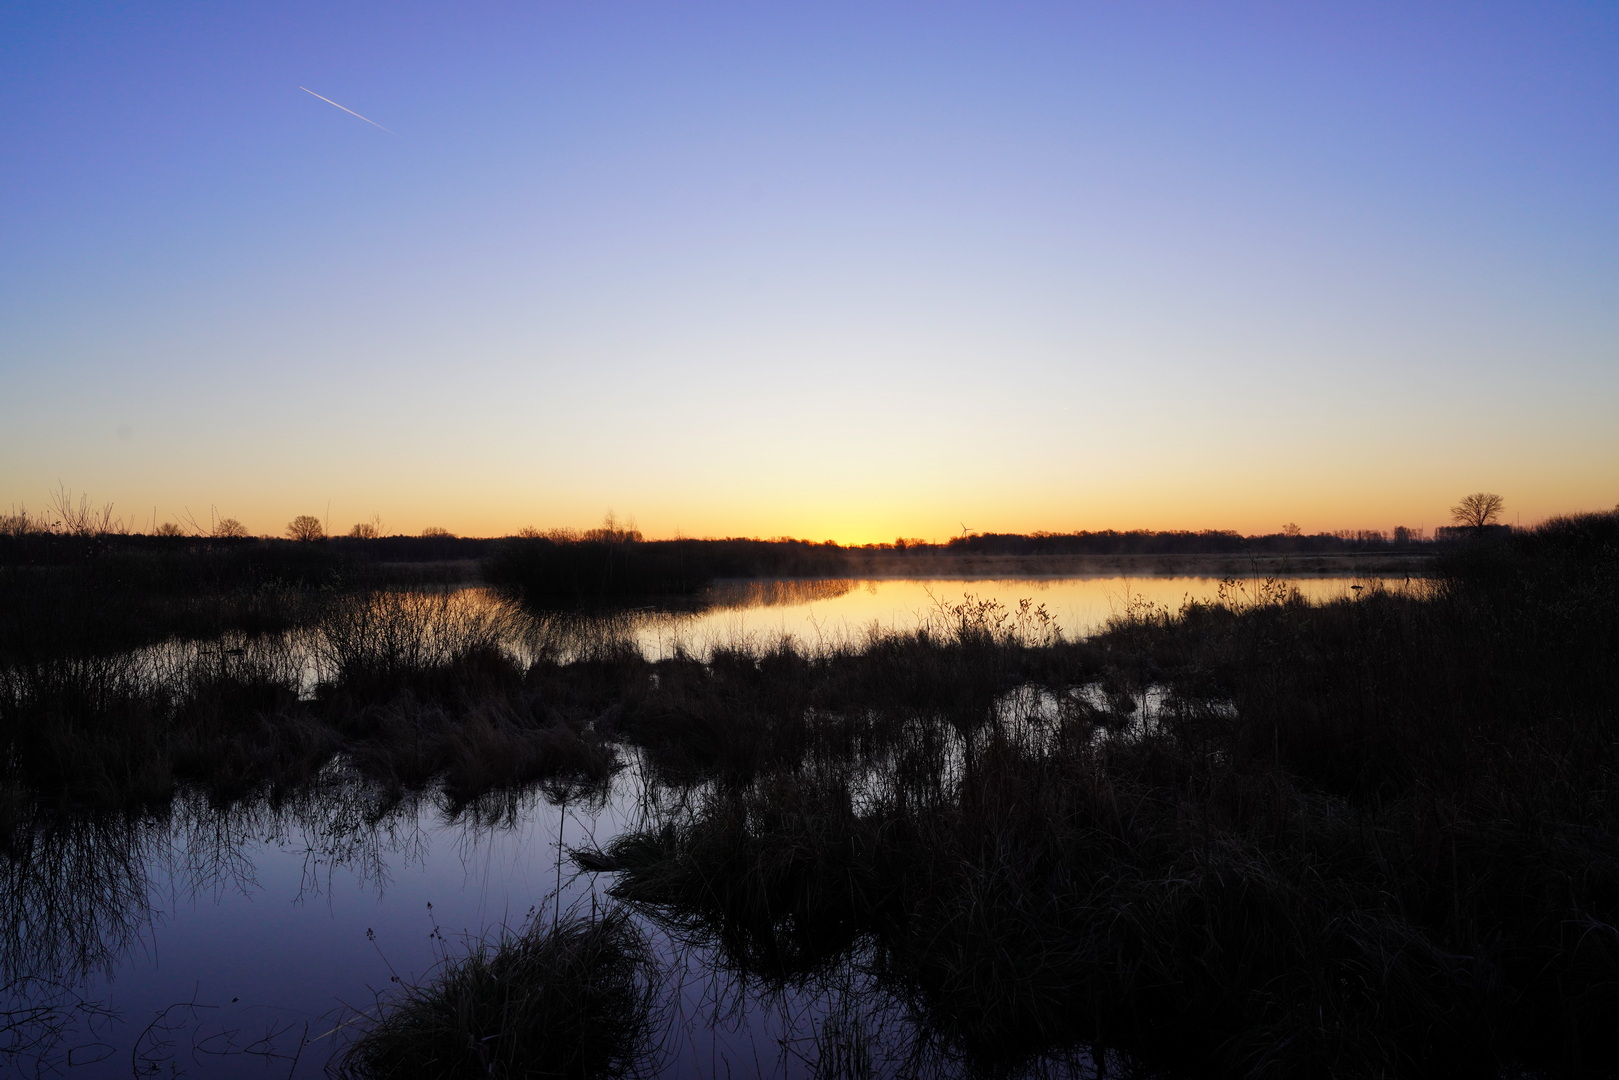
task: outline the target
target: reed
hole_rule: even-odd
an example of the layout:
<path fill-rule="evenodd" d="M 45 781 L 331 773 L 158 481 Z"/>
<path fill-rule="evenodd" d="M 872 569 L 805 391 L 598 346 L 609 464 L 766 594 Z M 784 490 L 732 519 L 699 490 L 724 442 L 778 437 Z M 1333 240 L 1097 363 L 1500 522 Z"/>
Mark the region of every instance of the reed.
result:
<path fill-rule="evenodd" d="M 755 978 L 783 981 L 812 977 L 867 940 L 887 992 L 911 1003 L 917 1021 L 978 1068 L 1017 1069 L 1043 1054 L 1088 1043 L 1124 1048 L 1143 1065 L 1226 1075 L 1475 1075 L 1509 1067 L 1610 1072 L 1619 1067 L 1619 1040 L 1608 1018 L 1619 1004 L 1619 813 L 1610 795 L 1619 777 L 1611 659 L 1619 642 L 1619 519 L 1605 516 L 1555 523 L 1527 537 L 1452 551 L 1436 584 L 1395 591 L 1368 585 L 1345 601 L 1311 607 L 1285 589 L 1233 583 L 1216 601 L 1173 612 L 1134 607 L 1085 648 L 996 641 L 979 630 L 877 637 L 856 653 L 781 660 L 775 699 L 749 688 L 765 657 L 729 655 L 661 677 L 653 695 L 708 693 L 697 741 L 745 760 L 702 800 L 578 860 L 585 868 L 618 874 L 612 889 Z M 753 736 L 719 735 L 724 698 Z M 817 740 L 832 699 L 847 738 Z M 1004 687 L 1038 672 L 1046 690 L 1007 698 Z M 898 675 L 902 655 L 913 672 L 937 662 L 940 683 Z M 756 751 L 797 739 L 797 757 Z M 888 677 L 850 679 L 873 666 Z"/>
<path fill-rule="evenodd" d="M 546 778 L 603 784 L 625 755 L 640 754 L 648 783 L 680 796 L 655 800 L 644 827 L 576 861 L 614 879 L 614 895 L 737 971 L 786 988 L 861 959 L 887 1001 L 902 1001 L 928 1042 L 977 1070 L 1004 1071 L 1089 1044 L 1125 1050 L 1140 1065 L 1214 1075 L 1469 1075 L 1506 1070 L 1619 1072 L 1619 804 L 1619 748 L 1612 661 L 1619 652 L 1619 517 L 1594 514 L 1447 549 L 1432 582 L 1391 589 L 1368 581 L 1348 599 L 1313 606 L 1275 583 L 1231 583 L 1212 601 L 1173 611 L 1132 604 L 1090 641 L 1063 640 L 1033 606 L 943 605 L 917 629 L 820 647 L 757 641 L 649 662 L 619 623 L 608 631 L 486 597 L 376 592 L 332 597 L 312 626 L 321 672 L 312 699 L 271 635 L 165 646 L 166 664 L 95 650 L 8 654 L 0 679 L 7 843 L 38 826 L 41 802 L 68 816 L 163 804 L 188 784 L 227 800 L 313 778 L 336 755 L 374 788 L 396 793 L 439 787 L 457 807 Z M 403 1032 L 438 1032 L 486 1069 L 475 1047 L 517 1045 L 505 1026 L 453 1029 L 443 1017 L 487 1013 L 497 957 L 542 955 L 531 932 L 482 948 L 398 1008 Z M 406 1058 L 354 1058 L 355 1066 L 384 1070 Z"/>
<path fill-rule="evenodd" d="M 446 959 L 434 977 L 420 985 L 404 986 L 396 996 L 380 1003 L 379 1012 L 341 1058 L 336 1074 L 356 1078 L 420 1078 L 424 1080 L 495 1077 L 557 1077 L 578 1080 L 629 1075 L 644 1066 L 654 1052 L 659 984 L 656 965 L 646 940 L 624 912 L 612 908 L 606 912 L 574 913 L 554 923 L 534 922 L 518 933 L 474 944 L 464 957 Z"/>

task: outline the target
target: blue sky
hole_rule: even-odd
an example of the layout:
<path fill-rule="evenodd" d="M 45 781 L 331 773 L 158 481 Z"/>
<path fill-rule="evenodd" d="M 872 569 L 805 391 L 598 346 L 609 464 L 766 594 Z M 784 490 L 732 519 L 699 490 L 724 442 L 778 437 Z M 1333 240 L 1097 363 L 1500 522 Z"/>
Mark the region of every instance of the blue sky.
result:
<path fill-rule="evenodd" d="M 40 505 L 58 481 L 147 521 L 217 507 L 268 533 L 301 511 L 474 533 L 596 521 L 608 507 L 656 534 L 787 534 L 857 540 L 994 528 L 1434 526 L 1461 493 L 1495 489 L 1524 517 L 1619 503 L 1619 8 L 1603 4 L 609 4 L 54 4 L 8 5 L 0 13 L 0 246 L 0 504 Z M 374 120 L 391 135 L 299 90 L 302 85 Z"/>

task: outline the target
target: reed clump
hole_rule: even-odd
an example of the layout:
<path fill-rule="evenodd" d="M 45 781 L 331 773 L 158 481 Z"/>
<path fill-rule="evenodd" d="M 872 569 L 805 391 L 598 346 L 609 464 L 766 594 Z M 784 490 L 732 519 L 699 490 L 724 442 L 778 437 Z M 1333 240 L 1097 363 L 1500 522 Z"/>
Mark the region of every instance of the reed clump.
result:
<path fill-rule="evenodd" d="M 331 600 L 310 635 L 228 635 L 201 641 L 173 640 L 137 651 L 11 656 L 0 670 L 0 833 L 28 827 L 42 805 L 64 815 L 161 809 L 184 788 L 199 788 L 220 804 L 313 786 L 334 758 L 390 792 L 439 785 L 454 802 L 543 779 L 564 778 L 600 785 L 617 769 L 616 753 L 577 711 L 554 707 L 507 647 L 523 636 L 510 607 L 447 594 L 364 593 Z"/>
<path fill-rule="evenodd" d="M 7 753 L 2 779 L 12 802 L 49 803 L 64 812 L 121 810 L 165 804 L 182 785 L 195 784 L 227 799 L 274 787 L 301 784 L 335 751 L 335 740 L 310 719 L 298 699 L 297 676 L 278 643 L 228 639 L 206 645 L 178 644 L 142 655 L 87 656 L 14 663 L 0 671 L 0 725 Z"/>
<path fill-rule="evenodd" d="M 387 591 L 365 595 L 335 607 L 320 623 L 317 652 L 327 677 L 315 688 L 319 711 L 346 740 L 348 761 L 364 775 L 395 789 L 418 789 L 437 781 L 454 800 L 467 800 L 497 789 L 546 778 L 567 777 L 601 783 L 616 769 L 616 755 L 583 715 L 554 707 L 530 682 L 508 644 L 522 640 L 527 629 L 524 613 L 508 602 L 480 594 Z"/>
<path fill-rule="evenodd" d="M 588 914 L 574 913 L 554 923 L 534 922 L 518 933 L 475 945 L 465 957 L 446 960 L 433 978 L 381 1003 L 380 1013 L 347 1050 L 337 1074 L 354 1078 L 448 1080 L 463 1078 L 567 1078 L 579 1080 L 630 1075 L 645 1065 L 656 1048 L 659 981 L 655 959 L 644 936 L 622 910 Z"/>
<path fill-rule="evenodd" d="M 769 786 L 710 793 L 692 822 L 622 836 L 604 851 L 575 851 L 574 857 L 585 869 L 622 871 L 613 895 L 658 912 L 664 925 L 686 940 L 714 941 L 729 965 L 777 984 L 829 970 L 873 924 L 875 914 L 886 906 L 890 881 L 878 864 L 889 853 L 872 820 L 855 814 L 849 791 L 830 776 L 818 779 L 775 777 Z"/>
<path fill-rule="evenodd" d="M 713 778 L 732 785 L 795 768 L 807 759 L 829 754 L 853 760 L 876 758 L 892 752 L 916 717 L 947 716 L 964 731 L 978 729 L 995 715 L 1005 695 L 1030 684 L 1066 688 L 1098 671 L 1093 650 L 1086 643 L 1065 641 L 1043 611 L 1028 605 L 1011 611 L 969 598 L 960 605 L 941 605 L 937 617 L 913 631 L 874 631 L 862 639 L 806 648 L 791 640 L 734 643 L 714 648 L 705 660 L 681 652 L 653 663 L 631 653 L 550 668 L 544 677 L 551 693 L 567 697 L 604 718 L 598 729 L 644 752 L 648 764 L 666 780 L 679 783 Z"/>

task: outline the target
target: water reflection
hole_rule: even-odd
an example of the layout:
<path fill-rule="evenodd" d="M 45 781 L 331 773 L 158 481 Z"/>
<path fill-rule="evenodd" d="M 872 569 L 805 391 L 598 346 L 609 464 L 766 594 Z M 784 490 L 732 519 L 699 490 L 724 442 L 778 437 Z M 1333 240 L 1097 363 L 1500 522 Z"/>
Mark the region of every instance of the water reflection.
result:
<path fill-rule="evenodd" d="M 45 823 L 16 832 L 6 858 L 0 861 L 0 972 L 8 984 L 27 979 L 74 983 L 95 972 L 108 973 L 142 938 L 151 921 L 148 897 L 152 884 L 149 867 L 166 853 L 169 832 L 163 823 L 119 818 L 110 820 L 68 820 Z"/>
<path fill-rule="evenodd" d="M 794 606 L 835 599 L 847 595 L 862 583 L 854 579 L 816 579 L 810 580 L 776 579 L 769 580 L 717 581 L 703 597 L 704 607 L 728 610 L 761 607 Z"/>
<path fill-rule="evenodd" d="M 203 798 L 183 797 L 165 818 L 60 825 L 6 863 L 3 927 L 7 1040 L 0 1047 L 9 1068 L 92 1076 L 196 1071 L 209 1076 L 263 1075 L 320 1076 L 355 1020 L 393 992 L 391 980 L 418 981 L 464 945 L 506 926 L 585 902 L 611 880 L 577 872 L 566 852 L 609 845 L 615 836 L 692 814 L 718 796 L 714 785 L 663 786 L 632 765 L 613 791 L 534 787 L 482 802 L 475 812 L 426 794 L 396 798 L 339 775 L 282 804 L 257 799 L 225 810 Z M 716 1075 L 736 1066 L 784 1077 L 831 1075 L 837 1063 L 867 1062 L 885 1075 L 959 1076 L 960 1057 L 883 978 L 872 953 L 846 934 L 787 946 L 780 928 L 748 949 L 734 950 L 696 926 L 655 918 L 647 907 L 671 995 L 661 1060 L 665 1075 Z M 767 957 L 797 956 L 785 967 Z"/>
<path fill-rule="evenodd" d="M 274 1059 L 284 1074 L 317 1076 L 350 1020 L 398 980 L 418 980 L 442 960 L 445 934 L 479 936 L 549 906 L 557 912 L 611 887 L 639 904 L 676 979 L 679 1016 L 665 1053 L 671 1073 L 715 1074 L 728 1063 L 758 1066 L 756 1046 L 779 1046 L 776 1075 L 956 1075 L 967 1069 L 915 958 L 875 948 L 880 901 L 849 903 L 835 893 L 844 849 L 815 852 L 808 872 L 743 826 L 791 812 L 794 793 L 857 840 L 877 807 L 930 811 L 958 803 L 974 762 L 1009 748 L 1035 761 L 1073 746 L 1139 742 L 1188 707 L 1152 684 L 978 680 L 968 652 L 940 654 L 915 682 L 933 696 L 886 698 L 907 658 L 852 656 L 814 696 L 792 697 L 792 660 L 737 648 L 728 659 L 751 698 L 718 699 L 714 673 L 695 660 L 718 646 L 784 634 L 808 646 L 855 639 L 869 625 L 949 629 L 961 612 L 1035 595 L 1070 641 L 1115 616 L 1219 593 L 1214 581 L 1069 579 L 1034 582 L 796 581 L 720 582 L 693 607 L 558 613 L 523 609 L 484 589 L 369 594 L 337 608 L 315 626 L 275 635 L 167 643 L 109 662 L 120 693 L 175 686 L 235 724 L 266 700 L 289 715 L 329 708 L 347 743 L 318 743 L 295 782 L 223 793 L 184 784 L 137 814 L 97 813 L 60 801 L 48 813 L 27 803 L 29 776 L 14 763 L 0 880 L 0 971 L 7 984 L 0 1012 L 0 1059 L 90 1070 L 108 1046 L 141 1069 L 206 1059 L 208 1075 L 234 1076 Z M 827 873 L 816 915 L 767 908 L 764 919 L 680 893 L 680 883 L 579 874 L 567 853 L 610 849 L 619 836 L 688 836 L 708 828 L 721 855 L 747 843 L 794 874 Z M 422 755 L 422 774 L 407 784 L 366 756 L 362 735 L 385 757 L 409 737 L 468 741 L 488 722 L 500 758 L 541 730 L 540 719 L 606 755 L 590 769 L 453 784 L 456 755 Z M 432 681 L 473 654 L 506 658 L 472 672 L 524 722 L 501 727 L 498 708 L 467 700 L 466 683 Z M 1084 1049 L 1034 1055 L 1017 1066 L 1028 1073 L 1083 1074 L 1096 1067 Z M 657 741 L 678 723 L 708 734 L 712 761 Z M 589 695 L 588 672 L 600 672 L 606 698 L 629 687 L 642 715 L 625 718 Z M 387 701 L 346 712 L 332 704 L 354 688 L 386 689 Z M 710 710 L 745 699 L 747 723 L 716 724 Z M 1350 580 L 1301 582 L 1310 597 L 1344 594 Z M 578 661 L 578 686 L 533 681 Z M 218 702 L 244 686 L 260 694 L 233 713 Z"/>
<path fill-rule="evenodd" d="M 252 906 L 269 897 L 295 905 L 309 905 L 361 888 L 380 902 L 399 871 L 424 863 L 432 847 L 424 819 L 443 814 L 424 797 L 388 798 L 352 776 L 335 775 L 284 802 L 253 801 L 222 809 L 205 799 L 184 794 L 161 816 L 56 817 L 13 834 L 6 859 L 0 861 L 0 967 L 5 985 L 0 1001 L 0 1058 L 19 1068 L 51 1069 L 88 1064 L 89 1048 L 118 1044 L 137 1061 L 155 1069 L 183 1049 L 217 1057 L 228 1052 L 253 1057 L 287 1057 L 260 1034 L 244 1043 L 210 1019 L 222 1002 L 140 991 L 163 957 L 187 951 L 183 936 L 198 913 L 237 909 L 234 946 L 265 967 L 270 982 L 289 974 L 277 970 L 282 943 L 255 938 Z M 456 826 L 457 838 L 476 847 L 478 829 Z M 189 1041 L 182 1049 L 175 1041 L 183 1028 Z M 519 806 L 507 811 L 507 821 L 524 812 Z M 209 970 L 205 966 L 185 974 L 193 979 Z"/>
<path fill-rule="evenodd" d="M 566 663 L 634 651 L 653 659 L 679 655 L 705 657 L 717 646 L 791 639 L 801 646 L 856 644 L 874 629 L 904 630 L 928 623 L 962 599 L 1013 609 L 1030 596 L 1051 615 L 1052 626 L 1071 639 L 1095 633 L 1111 619 L 1149 608 L 1174 612 L 1188 601 L 1231 601 L 1265 589 L 1293 590 L 1312 603 L 1350 595 L 1364 580 L 1344 577 L 1317 577 L 1250 583 L 1214 578 L 1095 577 L 1091 578 L 941 579 L 810 579 L 720 580 L 692 598 L 665 598 L 655 603 L 560 609 L 526 607 L 492 589 L 473 586 L 420 591 L 381 590 L 339 600 L 314 624 L 267 635 L 228 634 L 211 640 L 172 640 L 97 662 L 119 680 L 158 684 L 214 678 L 294 686 L 307 699 L 320 687 L 360 673 L 375 673 L 439 662 L 470 649 L 497 648 L 521 663 Z M 12 684 L 22 676 L 9 670 L 0 679 Z"/>

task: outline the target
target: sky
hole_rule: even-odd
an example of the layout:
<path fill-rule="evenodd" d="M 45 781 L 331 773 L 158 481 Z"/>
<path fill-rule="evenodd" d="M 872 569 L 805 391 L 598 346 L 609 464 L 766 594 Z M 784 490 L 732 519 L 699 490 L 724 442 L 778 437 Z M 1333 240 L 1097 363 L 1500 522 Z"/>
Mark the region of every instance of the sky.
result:
<path fill-rule="evenodd" d="M 1608 3 L 773 3 L 96 3 L 0 3 L 0 505 L 42 510 L 58 487 L 107 503 L 134 525 L 227 514 L 268 535 L 299 513 L 410 534 L 432 524 L 467 536 L 598 523 L 609 510 L 652 536 L 784 535 L 854 542 L 989 531 L 1220 527 L 1252 532 L 1437 526 L 1466 492 L 1500 492 L 1510 521 L 1619 504 L 1619 5 Z"/>

